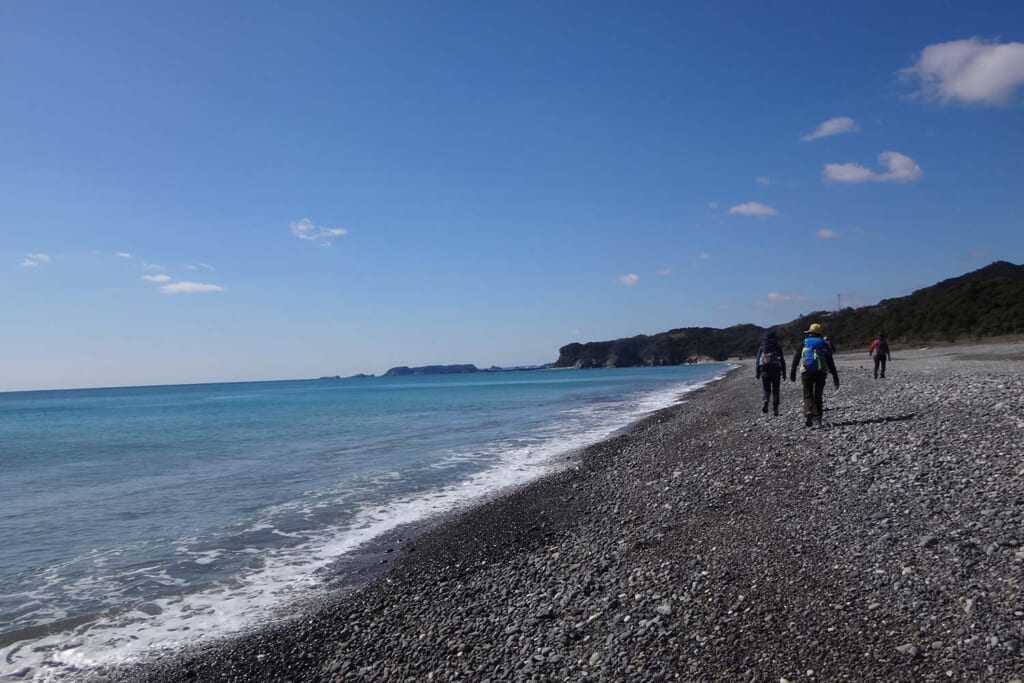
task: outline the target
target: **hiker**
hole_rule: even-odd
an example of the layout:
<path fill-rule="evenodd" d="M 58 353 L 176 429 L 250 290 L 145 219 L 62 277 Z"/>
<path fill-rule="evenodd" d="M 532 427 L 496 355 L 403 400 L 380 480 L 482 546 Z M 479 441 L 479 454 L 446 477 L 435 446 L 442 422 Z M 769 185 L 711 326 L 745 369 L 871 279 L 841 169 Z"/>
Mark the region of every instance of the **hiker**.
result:
<path fill-rule="evenodd" d="M 801 374 L 803 388 L 805 424 L 808 428 L 816 421 L 820 428 L 823 414 L 823 393 L 828 373 L 832 373 L 834 386 L 838 389 L 840 384 L 833 358 L 826 345 L 823 336 L 823 327 L 818 323 L 812 323 L 805 333 L 803 344 L 794 355 L 789 378 L 795 383 L 798 366 Z"/>
<path fill-rule="evenodd" d="M 767 414 L 770 397 L 772 399 L 773 411 L 774 416 L 779 416 L 780 384 L 785 379 L 786 369 L 783 351 L 777 341 L 775 332 L 769 331 L 757 350 L 755 366 L 756 370 L 756 378 L 762 380 L 763 394 L 762 412 Z"/>
<path fill-rule="evenodd" d="M 879 379 L 879 371 L 881 368 L 881 378 L 885 378 L 886 360 L 891 360 L 891 356 L 884 332 L 879 332 L 878 336 L 872 342 L 867 353 L 874 359 L 874 379 Z"/>

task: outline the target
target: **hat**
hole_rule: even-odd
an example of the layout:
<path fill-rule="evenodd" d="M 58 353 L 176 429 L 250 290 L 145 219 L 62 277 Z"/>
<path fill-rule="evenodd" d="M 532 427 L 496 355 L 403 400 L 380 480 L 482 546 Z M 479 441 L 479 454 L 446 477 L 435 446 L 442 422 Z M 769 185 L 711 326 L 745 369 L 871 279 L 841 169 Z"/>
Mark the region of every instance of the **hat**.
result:
<path fill-rule="evenodd" d="M 805 332 L 805 334 L 822 334 L 823 328 L 821 324 L 817 323 L 812 323 L 809 327 Z"/>

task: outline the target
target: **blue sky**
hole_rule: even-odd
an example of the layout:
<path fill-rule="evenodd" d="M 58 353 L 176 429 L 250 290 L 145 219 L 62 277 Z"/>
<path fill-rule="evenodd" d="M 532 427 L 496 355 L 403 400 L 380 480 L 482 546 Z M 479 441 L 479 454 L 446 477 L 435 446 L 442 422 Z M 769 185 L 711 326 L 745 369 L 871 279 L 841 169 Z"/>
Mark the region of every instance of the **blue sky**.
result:
<path fill-rule="evenodd" d="M 767 3 L 133 2 L 67 3 L 13 0 L 0 4 L 0 284 L 3 294 L 1 390 L 302 377 L 384 371 L 392 365 L 463 362 L 506 365 L 554 361 L 560 345 L 688 326 L 777 323 L 836 303 L 870 304 L 1001 259 L 1024 262 L 1024 107 L 1024 5 L 1018 2 L 846 3 Z"/>

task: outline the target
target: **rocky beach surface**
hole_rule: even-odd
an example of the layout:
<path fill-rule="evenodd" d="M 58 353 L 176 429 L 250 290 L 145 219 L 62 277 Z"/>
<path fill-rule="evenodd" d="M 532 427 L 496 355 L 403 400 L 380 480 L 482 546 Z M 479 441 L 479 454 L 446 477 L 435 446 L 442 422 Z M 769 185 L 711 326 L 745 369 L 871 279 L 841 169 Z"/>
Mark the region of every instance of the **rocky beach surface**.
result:
<path fill-rule="evenodd" d="M 580 455 L 573 467 L 454 517 L 387 554 L 390 570 L 363 589 L 332 600 L 286 623 L 137 668 L 97 674 L 97 678 L 139 681 L 832 681 L 1020 681 L 1024 670 L 1024 343 L 897 351 L 883 380 L 873 380 L 867 354 L 837 356 L 842 388 L 826 390 L 824 428 L 803 427 L 800 384 L 784 383 L 781 416 L 764 415 L 751 364 Z"/>

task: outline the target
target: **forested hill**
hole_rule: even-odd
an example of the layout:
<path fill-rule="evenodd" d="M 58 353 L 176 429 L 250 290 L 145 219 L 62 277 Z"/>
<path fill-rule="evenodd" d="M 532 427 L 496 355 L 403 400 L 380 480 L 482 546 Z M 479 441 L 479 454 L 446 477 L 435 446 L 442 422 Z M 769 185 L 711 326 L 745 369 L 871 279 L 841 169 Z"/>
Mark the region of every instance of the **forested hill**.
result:
<path fill-rule="evenodd" d="M 673 365 L 704 359 L 724 360 L 730 357 L 751 356 L 767 329 L 774 329 L 785 346 L 796 347 L 810 322 L 822 322 L 828 335 L 841 350 L 866 346 L 883 329 L 895 345 L 982 338 L 1024 332 L 1024 267 L 1000 260 L 976 271 L 918 290 L 907 296 L 883 300 L 876 305 L 832 311 L 816 311 L 784 324 L 768 328 L 747 324 L 721 329 L 703 327 L 674 329 L 666 332 L 608 341 L 569 344 L 561 348 L 555 367 L 624 367 L 642 365 Z"/>

